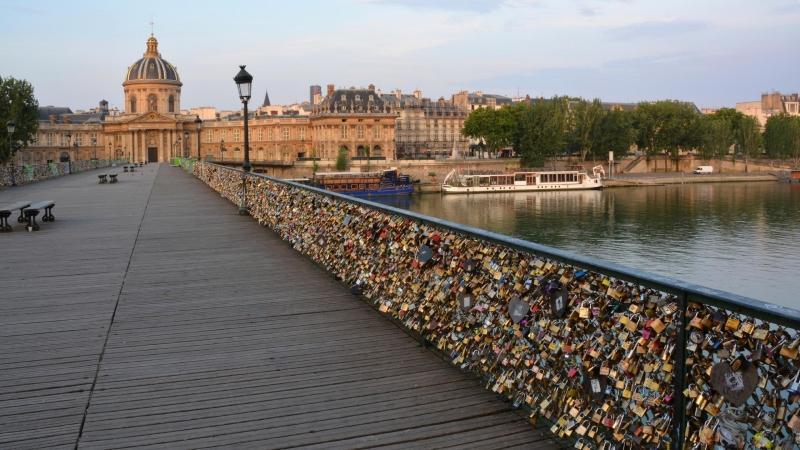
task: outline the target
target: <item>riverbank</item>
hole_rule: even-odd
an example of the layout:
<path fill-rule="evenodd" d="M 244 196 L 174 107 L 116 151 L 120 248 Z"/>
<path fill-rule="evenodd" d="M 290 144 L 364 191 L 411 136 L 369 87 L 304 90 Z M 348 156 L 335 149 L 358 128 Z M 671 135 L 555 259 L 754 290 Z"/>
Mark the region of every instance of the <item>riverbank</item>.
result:
<path fill-rule="evenodd" d="M 605 188 L 648 186 L 683 184 L 704 183 L 735 182 L 755 182 L 778 181 L 777 175 L 760 173 L 754 174 L 744 174 L 740 173 L 726 174 L 699 175 L 683 173 L 650 173 L 648 174 L 629 174 L 603 180 Z"/>

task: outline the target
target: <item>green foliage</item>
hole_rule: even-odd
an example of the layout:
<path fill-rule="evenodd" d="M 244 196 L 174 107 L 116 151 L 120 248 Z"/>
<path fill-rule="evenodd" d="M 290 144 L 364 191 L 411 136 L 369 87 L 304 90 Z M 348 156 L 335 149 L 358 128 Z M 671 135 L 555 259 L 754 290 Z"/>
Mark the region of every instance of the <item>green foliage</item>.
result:
<path fill-rule="evenodd" d="M 6 162 L 10 156 L 8 143 L 20 141 L 25 145 L 33 140 L 38 129 L 38 103 L 34 96 L 33 87 L 27 81 L 0 77 L 0 163 Z M 17 126 L 12 136 L 8 136 L 6 124 L 11 120 Z"/>
<path fill-rule="evenodd" d="M 595 143 L 593 146 L 593 154 L 599 157 L 603 157 L 610 151 L 614 151 L 617 155 L 624 156 L 629 150 L 631 146 L 635 141 L 635 131 L 633 127 L 633 113 L 621 110 L 613 110 L 605 113 L 599 121 L 596 131 Z"/>
<path fill-rule="evenodd" d="M 349 162 L 348 151 L 346 147 L 342 146 L 339 150 L 336 160 L 335 165 L 336 170 L 340 171 L 344 171 L 348 168 Z"/>
<path fill-rule="evenodd" d="M 599 99 L 595 99 L 591 102 L 581 99 L 576 102 L 571 103 L 569 118 L 569 140 L 573 147 L 579 151 L 581 161 L 586 160 L 587 155 L 591 153 L 598 143 L 600 123 L 606 114 Z"/>
<path fill-rule="evenodd" d="M 794 158 L 796 166 L 800 160 L 800 117 L 795 117 L 784 114 L 769 116 L 765 126 L 764 137 L 764 146 L 768 155 L 773 158 L 778 158 L 783 159 Z"/>
<path fill-rule="evenodd" d="M 679 150 L 695 148 L 701 144 L 703 135 L 700 116 L 692 105 L 682 102 L 667 100 L 648 103 L 640 103 L 635 112 L 634 125 L 637 131 L 637 145 L 651 155 L 664 151 L 669 153 L 676 162 L 679 156 Z"/>
<path fill-rule="evenodd" d="M 505 107 L 497 110 L 488 108 L 480 108 L 472 111 L 464 122 L 464 126 L 462 132 L 465 136 L 482 141 L 491 153 L 495 153 L 500 149 L 511 144 L 512 136 L 514 129 L 514 121 L 510 109 Z"/>
<path fill-rule="evenodd" d="M 520 120 L 518 128 L 518 146 L 517 151 L 522 159 L 523 165 L 533 167 L 543 167 L 546 158 L 554 156 L 564 150 L 567 141 L 568 111 L 568 99 L 564 97 L 554 97 L 550 99 L 536 99 L 527 104 L 521 105 L 517 116 Z"/>
<path fill-rule="evenodd" d="M 743 115 L 740 120 L 738 128 L 736 131 L 737 140 L 740 150 L 744 156 L 750 158 L 758 156 L 760 154 L 763 143 L 762 137 L 757 120 L 753 117 Z"/>

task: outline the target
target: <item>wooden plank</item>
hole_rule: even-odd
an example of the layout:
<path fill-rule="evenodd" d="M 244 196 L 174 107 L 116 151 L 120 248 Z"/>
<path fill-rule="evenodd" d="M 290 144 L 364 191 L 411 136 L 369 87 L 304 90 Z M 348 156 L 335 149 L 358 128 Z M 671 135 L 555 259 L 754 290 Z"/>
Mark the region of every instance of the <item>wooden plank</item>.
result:
<path fill-rule="evenodd" d="M 76 175 L 19 189 L 26 196 L 55 198 L 57 221 L 36 233 L 13 233 L 8 248 L 12 257 L 0 262 L 0 282 L 23 282 L 34 287 L 23 294 L 14 292 L 0 300 L 0 437 L 13 448 L 60 446 L 90 448 L 137 446 L 174 447 L 229 446 L 264 448 L 295 446 L 346 448 L 381 445 L 409 448 L 528 445 L 537 448 L 555 448 L 546 439 L 477 382 L 443 362 L 360 300 L 326 272 L 249 218 L 237 215 L 236 208 L 180 169 L 152 165 L 136 176 L 122 177 L 116 186 L 97 185 L 92 174 Z M 43 262 L 21 256 L 29 251 L 51 253 Z M 0 191 L 0 202 L 12 200 L 10 191 Z"/>

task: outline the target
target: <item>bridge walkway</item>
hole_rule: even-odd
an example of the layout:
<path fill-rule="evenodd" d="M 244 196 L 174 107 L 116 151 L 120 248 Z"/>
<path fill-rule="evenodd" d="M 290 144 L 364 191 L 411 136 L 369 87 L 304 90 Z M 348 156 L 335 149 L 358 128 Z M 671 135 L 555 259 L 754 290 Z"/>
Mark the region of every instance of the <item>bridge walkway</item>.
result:
<path fill-rule="evenodd" d="M 248 217 L 240 217 L 235 207 L 179 168 L 152 164 L 133 174 L 120 173 L 118 184 L 98 185 L 95 171 L 0 191 L 0 203 L 24 199 L 56 201 L 56 222 L 43 224 L 40 232 L 27 233 L 18 225 L 12 233 L 0 234 L 0 427 L 0 448 L 200 448 L 218 446 L 265 448 L 556 448 L 547 430 L 535 429 L 477 381 L 451 367 L 355 297 L 328 274 Z"/>

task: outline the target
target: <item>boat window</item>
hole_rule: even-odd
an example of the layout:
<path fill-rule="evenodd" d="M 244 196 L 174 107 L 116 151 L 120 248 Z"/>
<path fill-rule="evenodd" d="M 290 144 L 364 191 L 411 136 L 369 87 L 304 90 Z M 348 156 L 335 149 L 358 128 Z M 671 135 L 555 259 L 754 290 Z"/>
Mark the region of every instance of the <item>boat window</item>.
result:
<path fill-rule="evenodd" d="M 352 189 L 357 189 L 357 185 L 355 184 L 351 184 L 350 187 Z"/>
<path fill-rule="evenodd" d="M 364 188 L 365 190 L 365 185 L 363 184 L 359 184 L 359 189 L 363 190 Z"/>
<path fill-rule="evenodd" d="M 480 187 L 481 186 L 488 186 L 489 184 L 489 177 L 481 177 L 478 179 Z"/>
<path fill-rule="evenodd" d="M 514 181 L 518 181 L 520 182 L 525 181 L 526 177 L 525 178 L 525 174 L 521 173 L 516 173 L 514 177 Z"/>

